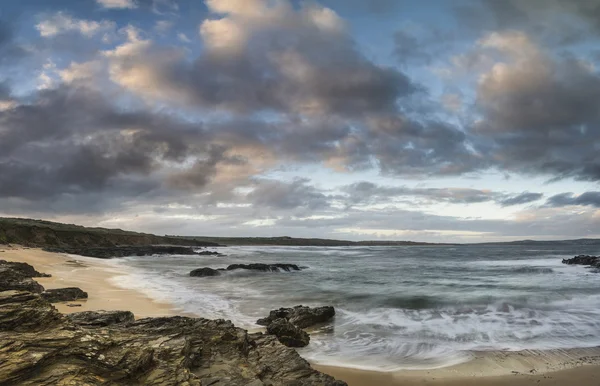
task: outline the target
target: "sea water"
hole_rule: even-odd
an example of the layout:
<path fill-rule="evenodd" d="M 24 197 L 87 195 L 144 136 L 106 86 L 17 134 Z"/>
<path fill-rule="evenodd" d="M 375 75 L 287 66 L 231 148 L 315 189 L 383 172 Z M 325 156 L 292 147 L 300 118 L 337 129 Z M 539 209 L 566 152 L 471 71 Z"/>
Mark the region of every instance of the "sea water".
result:
<path fill-rule="evenodd" d="M 600 274 L 581 266 L 565 266 L 560 260 L 579 254 L 600 254 L 600 246 L 557 246 L 488 245 L 379 247 L 238 247 L 217 248 L 224 256 L 173 256 L 129 257 L 110 261 L 129 273 L 113 278 L 117 285 L 142 291 L 152 298 L 172 303 L 182 311 L 203 317 L 228 319 L 245 329 L 257 328 L 255 321 L 273 309 L 301 304 L 310 306 L 333 305 L 337 311 L 332 327 L 323 332 L 311 334 L 310 345 L 299 352 L 315 363 L 387 371 L 402 369 L 422 369 L 443 367 L 468 360 L 472 351 L 501 350 L 550 349 L 600 346 Z M 216 277 L 189 277 L 189 271 L 200 267 L 223 268 L 232 263 L 294 263 L 308 268 L 298 272 L 259 272 L 235 270 Z"/>

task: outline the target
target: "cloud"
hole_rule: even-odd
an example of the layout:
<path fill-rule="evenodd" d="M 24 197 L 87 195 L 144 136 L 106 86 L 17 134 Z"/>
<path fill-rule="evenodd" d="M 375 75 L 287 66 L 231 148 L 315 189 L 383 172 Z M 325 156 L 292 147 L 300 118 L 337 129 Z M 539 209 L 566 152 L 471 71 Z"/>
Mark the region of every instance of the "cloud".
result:
<path fill-rule="evenodd" d="M 592 206 L 600 209 L 600 192 L 596 191 L 589 191 L 576 196 L 572 193 L 566 193 L 558 194 L 548 198 L 546 205 L 553 207 L 560 207 L 573 205 L 588 206 Z"/>
<path fill-rule="evenodd" d="M 533 202 L 541 199 L 544 195 L 541 193 L 523 192 L 523 193 L 505 198 L 500 200 L 499 203 L 502 206 L 509 206 L 525 204 Z"/>
<path fill-rule="evenodd" d="M 482 147 L 489 155 L 496 167 L 521 173 L 546 175 L 552 178 L 564 178 L 571 177 L 581 180 L 600 181 L 600 154 L 590 144 L 600 142 L 600 131 L 596 129 L 600 124 L 600 77 L 589 63 L 571 56 L 553 56 L 541 49 L 523 32 L 509 31 L 504 33 L 492 33 L 479 42 L 484 49 L 494 49 L 503 56 L 503 60 L 496 62 L 489 71 L 480 76 L 477 92 L 476 107 L 481 117 L 474 125 L 474 130 L 480 137 Z"/>
<path fill-rule="evenodd" d="M 541 193 L 535 193 L 525 192 L 518 194 L 510 194 L 488 190 L 484 190 L 467 188 L 412 188 L 404 186 L 381 186 L 370 182 L 362 181 L 342 187 L 341 190 L 346 196 L 337 197 L 349 206 L 356 205 L 388 204 L 398 200 L 414 203 L 415 199 L 427 201 L 429 203 L 472 204 L 486 202 L 494 202 L 502 206 L 511 206 L 529 203 L 540 199 L 544 195 Z"/>
<path fill-rule="evenodd" d="M 345 30 L 343 24 L 333 11 L 314 4 L 295 10 L 288 2 L 278 2 L 273 5 L 265 1 L 237 2 L 220 0 L 207 2 L 209 9 L 224 16 L 217 19 L 208 19 L 201 24 L 200 33 L 207 50 L 191 64 L 177 49 L 159 47 L 149 42 L 135 50 L 126 50 L 133 42 L 106 53 L 113 61 L 113 81 L 144 97 L 162 101 L 177 96 L 177 101 L 196 107 L 215 108 L 236 112 L 267 111 L 315 115 L 322 114 L 352 114 L 393 110 L 398 97 L 412 93 L 414 88 L 406 76 L 394 69 L 377 66 L 362 56 Z"/>
<path fill-rule="evenodd" d="M 137 4 L 132 0 L 96 0 L 96 1 L 101 7 L 109 9 L 130 9 L 137 8 Z"/>
<path fill-rule="evenodd" d="M 247 194 L 247 199 L 256 207 L 264 207 L 278 209 L 296 209 L 301 208 L 311 210 L 318 210 L 327 208 L 330 205 L 328 197 L 316 188 L 308 184 L 310 180 L 303 178 L 298 178 L 289 183 L 274 180 L 262 179 L 255 180 L 256 185 L 252 191 Z"/>
<path fill-rule="evenodd" d="M 116 23 L 112 21 L 106 20 L 97 21 L 93 20 L 86 20 L 73 18 L 72 16 L 64 12 L 58 12 L 40 21 L 36 26 L 36 28 L 42 37 L 52 37 L 70 32 L 76 32 L 86 37 L 90 38 L 100 33 L 113 32 L 116 30 Z"/>

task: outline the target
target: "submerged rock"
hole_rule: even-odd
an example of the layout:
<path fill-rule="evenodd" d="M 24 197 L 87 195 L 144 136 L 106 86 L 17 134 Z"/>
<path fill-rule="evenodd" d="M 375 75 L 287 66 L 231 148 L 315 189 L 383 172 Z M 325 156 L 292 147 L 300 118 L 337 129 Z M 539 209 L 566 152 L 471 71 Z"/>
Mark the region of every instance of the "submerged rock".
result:
<path fill-rule="evenodd" d="M 295 264 L 286 264 L 282 263 L 272 264 L 254 263 L 252 264 L 234 264 L 230 265 L 226 268 L 213 269 L 207 267 L 196 269 L 190 272 L 190 276 L 199 277 L 219 276 L 222 271 L 231 271 L 243 269 L 244 270 L 250 270 L 264 272 L 280 272 L 280 270 L 288 272 L 293 271 L 300 271 L 302 268 Z"/>
<path fill-rule="evenodd" d="M 190 276 L 195 277 L 202 277 L 219 276 L 220 274 L 219 270 L 214 269 L 205 267 L 206 268 L 202 268 L 196 269 L 190 272 Z"/>
<path fill-rule="evenodd" d="M 563 264 L 572 265 L 586 265 L 598 268 L 600 268 L 600 256 L 580 255 L 579 255 L 569 259 L 563 259 L 562 262 Z"/>
<path fill-rule="evenodd" d="M 256 324 L 267 326 L 274 321 L 278 319 L 283 318 L 287 320 L 291 323 L 300 328 L 307 328 L 316 325 L 328 322 L 335 316 L 335 309 L 330 306 L 326 306 L 313 308 L 306 306 L 299 305 L 292 308 L 281 308 L 270 312 L 269 316 L 258 320 Z"/>
<path fill-rule="evenodd" d="M 47 290 L 41 293 L 41 296 L 48 301 L 52 303 L 58 302 L 71 301 L 88 298 L 88 294 L 84 291 L 79 288 L 75 287 L 70 287 L 66 288 L 53 289 Z"/>
<path fill-rule="evenodd" d="M 309 334 L 298 327 L 289 322 L 287 319 L 279 318 L 270 323 L 267 328 L 268 333 L 276 336 L 281 343 L 289 347 L 304 347 L 308 345 L 310 340 Z"/>
<path fill-rule="evenodd" d="M 288 272 L 293 270 L 294 271 L 298 271 L 302 269 L 296 264 L 284 264 L 280 263 L 274 264 L 252 263 L 254 264 L 234 264 L 230 265 L 225 269 L 230 270 L 235 270 L 240 269 L 253 270 L 267 272 L 277 272 L 281 270 Z"/>
<path fill-rule="evenodd" d="M 111 385 L 204 386 L 208 385 L 225 386 L 343 386 L 347 384 L 313 369 L 296 351 L 281 344 L 274 335 L 249 334 L 244 330 L 237 328 L 229 321 L 182 317 L 149 318 L 133 321 L 131 313 L 108 312 L 82 313 L 67 317 L 61 314 L 39 294 L 22 291 L 8 290 L 0 292 L 0 385 L 48 386 L 53 385 Z"/>

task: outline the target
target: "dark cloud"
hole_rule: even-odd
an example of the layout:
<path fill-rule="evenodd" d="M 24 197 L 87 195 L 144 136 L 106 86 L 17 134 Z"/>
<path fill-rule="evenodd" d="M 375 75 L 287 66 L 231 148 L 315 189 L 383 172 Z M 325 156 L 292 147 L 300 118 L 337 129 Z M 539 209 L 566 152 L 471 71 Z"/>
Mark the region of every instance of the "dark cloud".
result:
<path fill-rule="evenodd" d="M 542 198 L 544 194 L 540 193 L 524 192 L 517 195 L 512 196 L 508 196 L 508 197 L 499 201 L 500 206 L 511 206 L 525 204 L 533 202 L 538 200 Z"/>
<path fill-rule="evenodd" d="M 479 84 L 476 106 L 483 119 L 476 124 L 475 130 L 479 136 L 481 146 L 498 168 L 529 174 L 541 174 L 556 179 L 572 177 L 581 180 L 600 181 L 600 154 L 592 144 L 600 142 L 600 76 L 584 62 L 571 57 L 554 58 L 533 48 L 526 46 L 518 52 L 513 64 L 506 65 L 501 72 L 487 74 Z M 510 35 L 505 37 L 507 45 L 522 37 L 522 35 Z"/>
<path fill-rule="evenodd" d="M 265 207 L 277 209 L 295 209 L 299 208 L 304 209 L 315 210 L 324 209 L 329 207 L 329 198 L 316 188 L 308 184 L 309 179 L 299 178 L 289 183 L 273 180 L 259 179 L 255 181 L 256 185 L 253 191 L 247 195 L 248 200 L 255 206 L 260 207 Z"/>
<path fill-rule="evenodd" d="M 430 202 L 444 202 L 454 204 L 470 204 L 486 202 L 495 202 L 502 206 L 509 206 L 529 203 L 540 199 L 544 194 L 525 192 L 518 194 L 509 194 L 487 190 L 483 190 L 466 188 L 411 188 L 403 186 L 398 187 L 382 186 L 369 182 L 364 181 L 345 186 L 341 190 L 348 195 L 339 199 L 346 202 L 348 206 L 359 204 L 363 205 L 384 203 L 389 203 L 399 199 L 408 202 L 414 202 L 415 199 L 422 200 L 426 200 Z"/>
<path fill-rule="evenodd" d="M 558 194 L 548 198 L 546 205 L 554 207 L 560 207 L 572 205 L 589 206 L 600 208 L 600 192 L 596 191 L 590 191 L 576 196 L 572 193 L 566 193 Z"/>

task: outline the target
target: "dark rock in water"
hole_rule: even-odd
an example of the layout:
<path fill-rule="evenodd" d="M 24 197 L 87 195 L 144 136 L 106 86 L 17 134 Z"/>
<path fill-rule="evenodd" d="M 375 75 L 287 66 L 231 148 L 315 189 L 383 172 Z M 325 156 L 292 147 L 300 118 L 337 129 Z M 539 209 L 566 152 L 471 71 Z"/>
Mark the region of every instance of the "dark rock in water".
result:
<path fill-rule="evenodd" d="M 195 277 L 202 277 L 219 276 L 220 274 L 219 270 L 214 269 L 205 267 L 206 268 L 202 268 L 196 269 L 190 272 L 190 276 Z"/>
<path fill-rule="evenodd" d="M 50 289 L 40 293 L 43 298 L 51 303 L 68 301 L 72 301 L 80 299 L 88 299 L 88 294 L 84 291 L 79 288 L 75 287 L 67 287 L 69 288 Z"/>
<path fill-rule="evenodd" d="M 239 269 L 254 270 L 266 272 L 277 272 L 281 270 L 288 272 L 293 270 L 294 271 L 298 271 L 301 269 L 295 264 L 280 264 L 282 263 L 274 264 L 270 264 L 254 263 L 252 264 L 234 264 L 230 265 L 225 269 L 230 270 L 235 270 Z"/>
<path fill-rule="evenodd" d="M 205 254 L 202 252 L 196 252 L 195 247 L 175 246 L 149 245 L 147 246 L 126 246 L 104 247 L 61 248 L 47 248 L 43 250 L 50 252 L 73 254 L 77 255 L 100 258 L 108 258 L 132 256 L 172 255 L 196 255 Z"/>
<path fill-rule="evenodd" d="M 302 328 L 307 328 L 319 324 L 329 322 L 335 315 L 335 311 L 333 307 L 327 306 L 312 308 L 300 305 L 292 308 L 279 308 L 281 309 L 271 311 L 268 317 L 258 320 L 256 324 L 267 326 L 275 320 L 281 318 L 288 320 L 297 327 Z"/>
<path fill-rule="evenodd" d="M 217 269 L 207 268 L 207 267 L 194 270 L 190 272 L 190 276 L 199 277 L 215 276 L 219 276 L 221 271 L 230 271 L 242 269 L 247 270 L 251 270 L 265 272 L 280 272 L 280 270 L 288 272 L 293 271 L 298 271 L 302 269 L 295 264 L 270 264 L 255 263 L 251 264 L 234 264 L 230 265 L 225 269 L 221 268 Z"/>
<path fill-rule="evenodd" d="M 61 314 L 39 294 L 8 289 L 0 293 L 0 385 L 46 386 L 55 385 L 100 385 L 123 386 L 129 385 L 186 386 L 226 385 L 231 386 L 342 386 L 347 384 L 311 368 L 308 362 L 301 358 L 296 351 L 281 344 L 274 335 L 250 334 L 227 321 L 182 317 L 150 318 L 132 321 L 130 313 L 83 313 L 68 317 Z"/>
<path fill-rule="evenodd" d="M 75 303 L 70 303 L 66 305 L 69 307 L 81 307 L 82 305 L 83 304 Z"/>
<path fill-rule="evenodd" d="M 563 259 L 562 262 L 563 264 L 572 265 L 586 265 L 591 266 L 596 268 L 600 268 L 600 256 L 579 255 L 569 259 Z"/>
<path fill-rule="evenodd" d="M 200 255 L 206 255 L 221 256 L 225 256 L 225 255 L 215 251 L 202 251 L 195 254 Z"/>
<path fill-rule="evenodd" d="M 86 311 L 66 315 L 67 318 L 76 325 L 90 327 L 104 327 L 120 323 L 133 322 L 135 318 L 133 313 L 129 311 Z"/>
<path fill-rule="evenodd" d="M 32 279 L 35 277 L 48 277 L 51 275 L 44 274 L 37 271 L 30 265 L 25 263 L 13 262 L 2 260 L 0 260 L 0 291 L 11 290 L 19 290 L 40 293 L 44 291 L 44 287 Z"/>
<path fill-rule="evenodd" d="M 275 335 L 281 343 L 289 347 L 304 347 L 309 344 L 310 338 L 307 333 L 284 318 L 280 318 L 271 322 L 267 327 L 267 332 L 272 335 Z"/>

